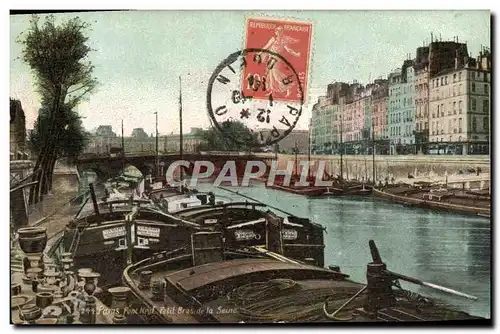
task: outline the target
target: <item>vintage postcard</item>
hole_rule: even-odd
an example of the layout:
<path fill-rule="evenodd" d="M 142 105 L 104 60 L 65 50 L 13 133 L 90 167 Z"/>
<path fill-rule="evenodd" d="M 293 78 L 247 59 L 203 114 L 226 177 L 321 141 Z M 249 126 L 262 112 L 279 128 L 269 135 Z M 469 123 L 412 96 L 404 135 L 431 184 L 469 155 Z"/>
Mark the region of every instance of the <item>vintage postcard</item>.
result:
<path fill-rule="evenodd" d="M 16 325 L 96 325 L 259 324 L 398 325 L 492 325 L 491 214 L 491 137 L 492 89 L 491 12 L 483 11 L 112 11 L 40 13 L 10 12 L 10 323 Z"/>

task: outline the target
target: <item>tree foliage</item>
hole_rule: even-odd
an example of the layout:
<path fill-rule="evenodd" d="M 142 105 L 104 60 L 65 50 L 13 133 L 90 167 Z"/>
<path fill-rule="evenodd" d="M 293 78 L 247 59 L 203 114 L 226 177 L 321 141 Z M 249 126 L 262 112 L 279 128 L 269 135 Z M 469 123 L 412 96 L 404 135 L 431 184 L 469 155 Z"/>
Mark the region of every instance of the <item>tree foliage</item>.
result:
<path fill-rule="evenodd" d="M 39 121 L 40 131 L 37 138 L 33 137 L 33 145 L 37 145 L 39 154 L 35 166 L 37 185 L 30 190 L 30 203 L 37 202 L 41 195 L 45 194 L 50 190 L 52 182 L 52 175 L 56 160 L 63 151 L 74 150 L 68 147 L 62 148 L 58 146 L 67 134 L 66 130 L 73 126 L 78 126 L 78 122 L 71 122 L 75 115 L 71 111 L 97 86 L 97 81 L 92 75 L 94 68 L 87 56 L 92 50 L 88 44 L 88 38 L 85 34 L 90 25 L 76 17 L 57 25 L 54 16 L 47 16 L 42 24 L 39 17 L 34 15 L 26 32 L 20 36 L 18 41 L 23 46 L 21 58 L 31 69 L 34 74 L 37 90 L 41 97 L 43 109 Z"/>
<path fill-rule="evenodd" d="M 243 123 L 235 121 L 233 122 L 228 121 L 221 124 L 222 132 L 214 127 L 208 130 L 203 130 L 200 135 L 202 139 L 199 149 L 202 151 L 235 151 L 242 152 L 251 150 L 259 146 L 258 136 L 245 126 Z"/>
<path fill-rule="evenodd" d="M 61 131 L 58 142 L 56 145 L 56 158 L 67 157 L 69 162 L 73 162 L 84 150 L 89 140 L 89 133 L 84 129 L 81 118 L 77 112 L 69 108 L 69 105 L 64 105 L 65 110 L 64 115 L 66 118 L 64 122 L 66 124 Z M 28 144 L 31 151 L 38 155 L 43 148 L 44 142 L 44 138 L 46 138 L 50 125 L 50 109 L 46 106 L 42 106 L 39 111 L 37 119 L 34 124 L 33 130 L 28 136 Z"/>
<path fill-rule="evenodd" d="M 47 16 L 44 23 L 40 26 L 40 17 L 34 14 L 30 22 L 30 26 L 26 34 L 22 33 L 18 42 L 23 45 L 22 60 L 30 66 L 34 74 L 38 91 L 42 98 L 42 105 L 48 105 L 60 89 L 60 95 L 65 98 L 60 103 L 67 103 L 71 108 L 77 105 L 85 95 L 96 87 L 97 81 L 92 75 L 94 67 L 87 58 L 92 49 L 87 45 L 88 39 L 83 32 L 91 26 L 77 17 L 71 19 L 57 26 L 53 15 Z"/>

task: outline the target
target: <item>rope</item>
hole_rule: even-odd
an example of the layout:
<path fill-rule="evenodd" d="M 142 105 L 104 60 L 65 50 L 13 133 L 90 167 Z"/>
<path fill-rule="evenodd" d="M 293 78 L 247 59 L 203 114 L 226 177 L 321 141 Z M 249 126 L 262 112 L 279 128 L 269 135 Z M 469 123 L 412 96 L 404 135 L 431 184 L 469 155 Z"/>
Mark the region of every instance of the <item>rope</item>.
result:
<path fill-rule="evenodd" d="M 403 289 L 398 280 L 397 280 L 393 282 L 393 284 L 396 288 L 396 290 L 394 290 L 394 293 L 397 298 L 403 299 L 415 305 L 416 308 L 419 309 L 424 306 L 431 305 L 434 303 L 429 299 L 415 292 L 408 290 Z"/>
<path fill-rule="evenodd" d="M 359 290 L 359 287 L 340 287 L 332 291 L 332 287 L 311 290 L 303 288 L 300 284 L 295 281 L 287 279 L 273 279 L 266 282 L 260 282 L 252 283 L 236 288 L 228 294 L 229 304 L 237 309 L 239 314 L 244 320 L 252 322 L 305 322 L 327 320 L 324 315 L 323 310 L 323 306 L 326 300 L 334 300 L 328 302 L 329 308 L 338 307 Z M 359 302 L 353 302 L 352 305 L 359 305 Z"/>

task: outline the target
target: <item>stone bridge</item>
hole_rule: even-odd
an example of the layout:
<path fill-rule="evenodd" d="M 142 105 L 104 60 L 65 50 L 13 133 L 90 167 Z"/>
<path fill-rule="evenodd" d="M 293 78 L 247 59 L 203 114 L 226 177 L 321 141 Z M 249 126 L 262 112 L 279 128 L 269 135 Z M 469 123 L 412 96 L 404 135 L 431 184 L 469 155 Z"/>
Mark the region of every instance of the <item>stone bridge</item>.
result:
<path fill-rule="evenodd" d="M 137 168 L 143 176 L 152 175 L 156 175 L 156 156 L 153 154 L 126 154 L 124 158 L 120 154 L 114 155 L 108 155 L 87 155 L 79 158 L 77 162 L 78 171 L 81 176 L 84 171 L 91 171 L 96 173 L 99 181 L 101 181 L 121 174 L 123 168 L 130 166 Z M 184 153 L 182 159 L 190 162 L 190 167 L 185 171 L 190 174 L 196 161 L 211 161 L 215 166 L 215 170 L 221 168 L 229 160 L 235 161 L 238 175 L 242 175 L 244 171 L 247 161 L 262 161 L 269 166 L 276 155 L 267 153 L 257 153 L 253 154 L 237 152 L 201 152 L 199 153 Z M 164 175 L 172 162 L 181 160 L 180 153 L 169 153 L 167 154 L 159 154 L 158 159 L 159 175 Z"/>

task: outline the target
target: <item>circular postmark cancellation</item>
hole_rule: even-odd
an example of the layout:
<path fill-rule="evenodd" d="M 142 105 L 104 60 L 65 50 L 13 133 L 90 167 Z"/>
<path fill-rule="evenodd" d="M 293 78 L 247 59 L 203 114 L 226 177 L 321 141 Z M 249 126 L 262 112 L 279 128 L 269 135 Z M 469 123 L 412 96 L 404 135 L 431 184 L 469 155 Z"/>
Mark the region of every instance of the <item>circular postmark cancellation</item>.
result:
<path fill-rule="evenodd" d="M 220 131 L 225 138 L 241 145 L 261 146 L 267 146 L 277 143 L 288 135 L 294 128 L 301 115 L 304 102 L 304 94 L 300 78 L 290 62 L 280 54 L 265 49 L 249 48 L 231 54 L 217 66 L 209 81 L 207 93 L 207 109 L 214 126 Z"/>

